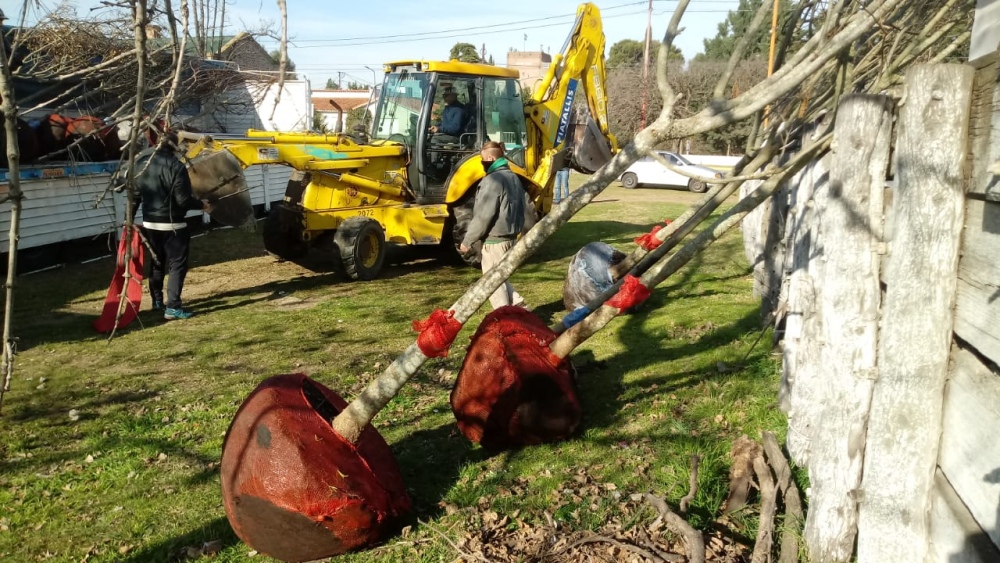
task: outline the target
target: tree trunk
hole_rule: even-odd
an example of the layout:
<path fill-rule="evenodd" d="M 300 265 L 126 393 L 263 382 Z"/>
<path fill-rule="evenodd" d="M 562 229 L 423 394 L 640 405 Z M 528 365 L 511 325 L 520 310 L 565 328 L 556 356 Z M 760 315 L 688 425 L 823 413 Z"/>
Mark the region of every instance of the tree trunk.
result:
<path fill-rule="evenodd" d="M 3 318 L 2 355 L 0 359 L 0 377 L 2 381 L 0 388 L 0 408 L 5 393 L 9 391 L 14 367 L 15 341 L 12 332 L 12 319 L 16 276 L 19 232 L 23 198 L 23 194 L 20 187 L 19 150 L 17 139 L 17 124 L 18 114 L 10 70 L 8 63 L 8 55 L 0 41 L 0 92 L 6 137 L 6 148 L 8 163 L 8 193 L 6 197 L 11 203 L 11 213 L 8 248 L 8 260 Z"/>

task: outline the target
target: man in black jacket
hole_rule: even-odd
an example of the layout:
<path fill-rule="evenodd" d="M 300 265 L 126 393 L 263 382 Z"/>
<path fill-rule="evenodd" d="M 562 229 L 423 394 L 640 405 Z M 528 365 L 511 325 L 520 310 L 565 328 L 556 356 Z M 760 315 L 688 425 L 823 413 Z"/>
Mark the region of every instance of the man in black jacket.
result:
<path fill-rule="evenodd" d="M 185 218 L 189 210 L 211 211 L 211 205 L 194 197 L 188 172 L 185 166 L 174 153 L 177 136 L 171 132 L 167 132 L 153 153 L 137 161 L 135 180 L 137 195 L 142 205 L 143 230 L 157 259 L 153 264 L 149 284 L 154 309 L 162 309 L 166 320 L 188 319 L 194 314 L 182 307 L 181 294 L 188 267 L 190 233 Z M 166 302 L 164 300 L 164 278 L 168 275 Z"/>
<path fill-rule="evenodd" d="M 505 158 L 503 145 L 490 140 L 483 145 L 480 153 L 486 175 L 480 183 L 474 206 L 473 216 L 459 250 L 466 254 L 475 242 L 483 240 L 481 262 L 483 274 L 488 272 L 515 243 L 519 235 L 525 228 L 528 219 L 534 220 L 533 211 L 528 196 L 516 174 L 511 171 Z M 494 309 L 508 305 L 524 305 L 524 300 L 508 281 L 490 296 L 490 302 Z"/>

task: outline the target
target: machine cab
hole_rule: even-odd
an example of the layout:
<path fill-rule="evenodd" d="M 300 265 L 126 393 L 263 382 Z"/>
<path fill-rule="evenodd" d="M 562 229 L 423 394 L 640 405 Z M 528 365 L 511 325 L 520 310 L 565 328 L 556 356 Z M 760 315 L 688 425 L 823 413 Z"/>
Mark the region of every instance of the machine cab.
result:
<path fill-rule="evenodd" d="M 449 181 L 456 168 L 466 159 L 477 154 L 485 141 L 492 140 L 505 144 L 508 160 L 525 167 L 526 130 L 523 101 L 517 71 L 493 66 L 450 61 L 446 62 L 404 62 L 388 64 L 371 134 L 373 142 L 398 142 L 407 145 L 410 161 L 407 172 L 409 183 L 418 203 L 441 203 L 445 201 Z"/>

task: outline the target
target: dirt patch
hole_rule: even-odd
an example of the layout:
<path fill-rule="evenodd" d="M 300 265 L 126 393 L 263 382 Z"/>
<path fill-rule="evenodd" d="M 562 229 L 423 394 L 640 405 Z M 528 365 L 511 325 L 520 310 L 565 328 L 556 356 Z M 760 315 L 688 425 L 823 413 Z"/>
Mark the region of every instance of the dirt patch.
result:
<path fill-rule="evenodd" d="M 593 203 L 598 203 L 616 201 L 626 203 L 667 203 L 688 205 L 698 202 L 704 195 L 680 189 L 644 187 L 633 189 L 625 189 L 615 182 L 593 200 Z"/>

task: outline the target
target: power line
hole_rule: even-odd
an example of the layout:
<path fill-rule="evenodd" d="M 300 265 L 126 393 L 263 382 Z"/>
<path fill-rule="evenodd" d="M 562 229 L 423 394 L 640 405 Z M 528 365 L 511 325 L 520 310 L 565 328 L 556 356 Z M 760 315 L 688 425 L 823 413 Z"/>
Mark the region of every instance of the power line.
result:
<path fill-rule="evenodd" d="M 332 48 L 349 47 L 411 42 L 468 37 L 468 30 L 460 30 L 459 32 L 445 35 L 438 35 L 430 37 L 413 37 L 396 39 L 368 41 L 330 45 L 308 45 L 302 46 L 294 44 L 295 49 Z M 515 32 L 526 30 L 547 28 L 567 25 L 565 22 L 538 25 L 490 31 L 478 31 L 475 35 L 484 35 Z M 604 17 L 604 20 L 633 15 L 646 13 L 646 10 L 611 15 Z M 728 13 L 735 10 L 688 10 L 684 13 Z M 671 14 L 673 11 L 661 11 L 654 15 L 662 15 Z"/>
<path fill-rule="evenodd" d="M 478 31 L 538 22 L 560 19 L 575 18 L 576 12 L 480 26 L 447 29 L 430 32 L 420 32 L 401 34 L 362 36 L 344 38 L 322 39 L 299 39 L 292 41 L 299 48 L 314 48 L 320 46 L 341 46 L 335 44 L 349 44 L 353 46 L 370 44 L 372 43 L 350 43 L 355 41 L 388 42 L 395 42 L 399 39 L 411 40 L 443 38 L 441 34 L 446 34 L 460 32 L 465 34 L 471 31 Z M 603 8 L 602 12 L 639 5 L 645 5 L 645 1 L 636 1 Z M 737 10 L 714 9 L 700 10 L 689 10 L 685 13 L 726 13 Z M 534 29 L 558 25 L 565 25 L 566 21 L 542 26 L 532 26 L 524 28 L 505 29 L 498 32 L 515 31 L 522 29 Z M 735 0 L 702 0 L 697 4 L 716 3 L 733 4 Z M 607 15 L 602 19 L 609 19 L 629 15 L 633 15 L 641 12 L 627 12 L 629 13 Z M 678 0 L 654 0 L 658 2 L 675 2 Z M 318 45 L 302 45 L 305 43 L 314 43 Z M 672 13 L 672 11 L 666 11 L 659 14 Z M 497 31 L 484 33 L 497 33 Z"/>
<path fill-rule="evenodd" d="M 398 34 L 375 36 L 363 36 L 348 38 L 326 39 L 309 39 L 296 41 L 296 43 L 308 42 L 313 43 L 335 43 L 365 40 L 378 40 L 415 37 L 445 33 L 459 32 L 460 31 L 464 32 L 523 24 L 571 17 L 575 17 L 575 13 L 570 14 L 562 14 L 524 20 L 512 21 L 503 23 L 469 27 L 448 29 L 431 32 L 422 32 L 403 34 Z M 604 9 L 609 10 L 641 4 L 645 3 L 640 1 L 621 4 Z"/>

